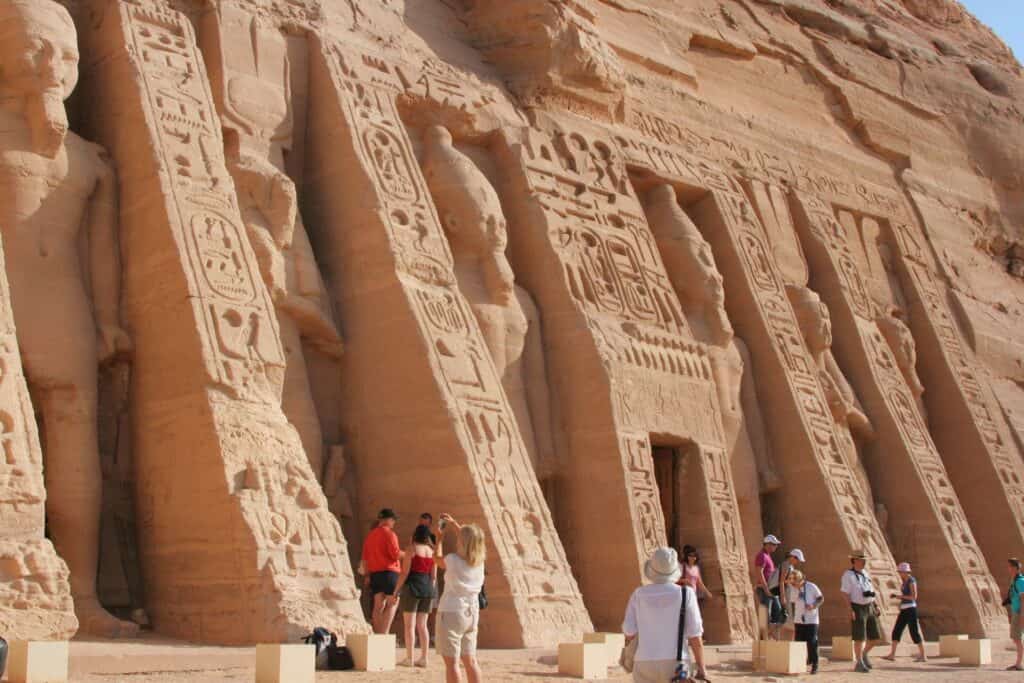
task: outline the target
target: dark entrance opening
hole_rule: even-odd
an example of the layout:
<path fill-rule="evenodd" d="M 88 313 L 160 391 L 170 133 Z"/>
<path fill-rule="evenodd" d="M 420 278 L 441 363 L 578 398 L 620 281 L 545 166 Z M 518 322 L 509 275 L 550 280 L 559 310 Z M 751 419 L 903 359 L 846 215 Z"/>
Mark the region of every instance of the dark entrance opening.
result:
<path fill-rule="evenodd" d="M 681 472 L 681 454 L 679 449 L 675 447 L 652 445 L 652 454 L 655 478 L 658 487 L 661 506 L 664 518 L 668 545 L 680 552 L 682 547 L 679 541 L 681 516 L 680 480 Z"/>

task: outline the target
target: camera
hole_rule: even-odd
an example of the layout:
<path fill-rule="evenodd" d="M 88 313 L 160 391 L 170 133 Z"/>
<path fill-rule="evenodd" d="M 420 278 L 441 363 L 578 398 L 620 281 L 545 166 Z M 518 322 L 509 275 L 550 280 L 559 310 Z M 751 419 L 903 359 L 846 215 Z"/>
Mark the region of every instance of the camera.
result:
<path fill-rule="evenodd" d="M 440 531 L 444 531 L 444 530 L 446 526 L 446 521 L 445 519 L 441 519 L 438 526 Z"/>
<path fill-rule="evenodd" d="M 872 598 L 876 597 L 876 593 L 873 591 L 865 590 L 867 591 L 863 591 L 863 596 L 866 598 Z"/>

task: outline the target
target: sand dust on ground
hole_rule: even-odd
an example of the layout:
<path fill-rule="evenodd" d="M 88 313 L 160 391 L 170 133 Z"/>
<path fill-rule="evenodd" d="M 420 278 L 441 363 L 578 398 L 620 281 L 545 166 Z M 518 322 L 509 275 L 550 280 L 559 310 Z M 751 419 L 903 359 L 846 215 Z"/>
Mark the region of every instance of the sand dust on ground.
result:
<path fill-rule="evenodd" d="M 148 638 L 140 641 L 122 642 L 73 642 L 71 649 L 71 683 L 212 683 L 254 681 L 253 648 L 204 647 Z M 806 681 L 836 683 L 852 683 L 858 681 L 903 681 L 975 683 L 1018 680 L 1024 682 L 1024 672 L 1007 672 L 1003 669 L 1012 662 L 1012 653 L 1006 649 L 1007 643 L 993 643 L 993 665 L 979 669 L 959 667 L 954 659 L 934 659 L 926 664 L 914 664 L 910 657 L 911 649 L 903 647 L 897 662 L 891 663 L 875 658 L 875 672 L 870 675 L 853 673 L 848 662 L 823 662 L 818 676 L 776 676 L 752 673 L 747 663 L 739 659 L 735 647 L 718 655 L 723 661 L 710 669 L 709 676 L 713 681 Z M 541 650 L 487 650 L 479 654 L 486 683 L 527 683 L 532 681 L 571 680 L 558 674 L 555 652 Z M 317 683 L 423 683 L 444 681 L 443 664 L 435 655 L 426 670 L 403 668 L 387 673 L 318 672 Z M 632 678 L 616 667 L 606 680 L 616 683 L 626 683 Z M 937 645 L 929 644 L 929 654 L 937 653 Z"/>

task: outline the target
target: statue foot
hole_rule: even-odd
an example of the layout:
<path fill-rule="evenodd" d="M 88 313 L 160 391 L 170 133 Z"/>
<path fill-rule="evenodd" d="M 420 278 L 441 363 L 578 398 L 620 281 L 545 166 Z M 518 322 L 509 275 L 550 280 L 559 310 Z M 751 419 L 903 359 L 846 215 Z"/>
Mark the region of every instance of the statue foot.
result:
<path fill-rule="evenodd" d="M 95 597 L 91 598 L 75 599 L 75 612 L 80 624 L 79 634 L 104 637 L 105 638 L 130 638 L 139 634 L 139 626 L 133 622 L 120 620 L 103 608 Z"/>

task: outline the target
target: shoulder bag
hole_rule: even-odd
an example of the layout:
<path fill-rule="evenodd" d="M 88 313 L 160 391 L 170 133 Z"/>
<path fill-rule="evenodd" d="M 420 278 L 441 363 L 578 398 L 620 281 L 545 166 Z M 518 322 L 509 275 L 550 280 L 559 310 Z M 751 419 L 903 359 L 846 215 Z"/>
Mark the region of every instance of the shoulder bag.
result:
<path fill-rule="evenodd" d="M 678 624 L 676 660 L 677 664 L 674 674 L 669 683 L 684 682 L 690 680 L 687 672 L 687 668 L 683 661 L 686 644 L 685 631 L 685 621 L 687 605 L 687 591 L 685 586 L 682 588 L 681 605 Z"/>

